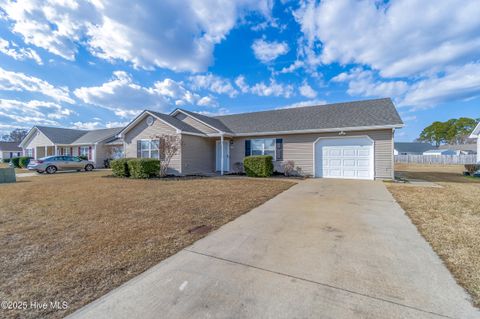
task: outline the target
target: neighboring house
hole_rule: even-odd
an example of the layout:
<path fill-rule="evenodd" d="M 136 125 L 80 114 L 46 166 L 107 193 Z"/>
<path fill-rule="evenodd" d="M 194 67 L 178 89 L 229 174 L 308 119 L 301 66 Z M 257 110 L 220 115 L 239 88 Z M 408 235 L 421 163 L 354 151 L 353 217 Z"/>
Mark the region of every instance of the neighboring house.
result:
<path fill-rule="evenodd" d="M 433 150 L 429 150 L 423 153 L 423 155 L 432 155 L 436 156 L 445 155 L 457 155 L 457 153 L 455 150 L 447 149 L 431 149 Z"/>
<path fill-rule="evenodd" d="M 447 144 L 439 146 L 439 149 L 445 149 L 454 150 L 456 153 L 456 155 L 468 155 L 477 154 L 477 145 L 475 144 L 464 144 L 454 145 Z"/>
<path fill-rule="evenodd" d="M 393 145 L 394 129 L 403 127 L 403 123 L 395 107 L 390 99 L 369 100 L 334 104 L 219 116 L 208 116 L 181 109 L 177 109 L 168 115 L 152 111 L 145 110 L 119 133 L 119 137 L 124 139 L 125 157 L 161 157 L 158 151 L 158 135 L 178 135 L 181 139 L 181 148 L 171 161 L 170 173 L 181 175 L 231 172 L 241 165 L 245 156 L 256 155 L 273 155 L 275 169 L 281 172 L 284 161 L 294 161 L 295 167 L 305 175 L 330 178 L 381 179 L 393 179 Z"/>
<path fill-rule="evenodd" d="M 477 163 L 480 163 L 480 123 L 478 123 L 476 127 L 473 131 L 471 135 L 470 134 L 470 138 L 475 139 L 477 140 L 477 144 L 476 142 L 477 148 Z"/>
<path fill-rule="evenodd" d="M 57 155 L 62 155 L 85 156 L 95 163 L 95 167 L 104 167 L 104 159 L 123 157 L 123 141 L 115 136 L 123 129 L 121 128 L 116 128 L 92 130 L 80 130 L 39 126 L 34 126 L 20 144 L 23 150 L 24 156 L 30 156 L 36 159 L 48 156 Z"/>
<path fill-rule="evenodd" d="M 425 152 L 434 148 L 435 147 L 428 143 L 414 142 L 395 142 L 394 145 L 394 155 L 421 155 Z"/>
<path fill-rule="evenodd" d="M 12 158 L 21 156 L 23 150 L 19 147 L 17 142 L 1 142 L 0 140 L 0 161 L 4 159 L 10 159 Z"/>

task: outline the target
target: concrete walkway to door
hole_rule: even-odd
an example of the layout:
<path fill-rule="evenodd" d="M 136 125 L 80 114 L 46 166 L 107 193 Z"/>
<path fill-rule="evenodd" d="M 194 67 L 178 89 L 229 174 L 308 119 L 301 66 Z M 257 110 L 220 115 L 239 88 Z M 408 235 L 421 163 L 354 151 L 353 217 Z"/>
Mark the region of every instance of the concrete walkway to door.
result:
<path fill-rule="evenodd" d="M 299 184 L 232 222 L 73 314 L 71 318 L 334 318 L 480 318 L 480 313 L 469 303 L 467 294 L 456 283 L 448 271 L 388 192 L 381 182 L 342 180 L 310 179 Z"/>

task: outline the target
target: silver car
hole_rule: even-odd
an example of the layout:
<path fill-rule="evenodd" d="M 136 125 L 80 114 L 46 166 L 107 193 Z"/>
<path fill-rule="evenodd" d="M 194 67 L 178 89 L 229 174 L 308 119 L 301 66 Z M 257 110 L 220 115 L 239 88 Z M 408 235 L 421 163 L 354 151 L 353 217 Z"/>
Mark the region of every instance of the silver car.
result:
<path fill-rule="evenodd" d="M 94 168 L 94 163 L 90 161 L 81 159 L 81 158 L 73 156 L 50 156 L 35 160 L 31 159 L 27 167 L 28 170 L 32 170 L 41 173 L 45 172 L 48 174 L 52 174 L 60 170 L 75 170 L 79 171 L 83 170 L 88 171 L 92 171 Z"/>

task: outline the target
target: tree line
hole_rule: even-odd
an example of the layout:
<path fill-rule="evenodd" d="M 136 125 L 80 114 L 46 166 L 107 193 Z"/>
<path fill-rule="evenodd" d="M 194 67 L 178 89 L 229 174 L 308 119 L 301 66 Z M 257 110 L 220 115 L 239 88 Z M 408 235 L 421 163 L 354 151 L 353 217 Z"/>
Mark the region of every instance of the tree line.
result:
<path fill-rule="evenodd" d="M 10 132 L 10 133 L 2 135 L 0 139 L 0 141 L 12 142 L 16 142 L 19 143 L 25 138 L 28 133 L 28 130 L 24 129 L 17 128 Z"/>
<path fill-rule="evenodd" d="M 467 139 L 476 126 L 480 119 L 475 119 L 462 117 L 458 119 L 451 119 L 445 122 L 437 121 L 434 122 L 430 125 L 423 129 L 417 141 L 429 143 L 437 147 L 443 144 L 454 144 L 454 145 L 470 143 L 474 143 L 474 141 Z"/>

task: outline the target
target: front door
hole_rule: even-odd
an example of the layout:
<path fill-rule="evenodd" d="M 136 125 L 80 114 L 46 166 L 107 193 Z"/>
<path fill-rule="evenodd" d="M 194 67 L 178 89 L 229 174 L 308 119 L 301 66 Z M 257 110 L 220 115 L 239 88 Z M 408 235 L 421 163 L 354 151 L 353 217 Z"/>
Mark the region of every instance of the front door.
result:
<path fill-rule="evenodd" d="M 229 157 L 230 159 L 229 152 L 229 141 L 224 141 L 223 144 L 223 171 L 227 173 L 230 169 L 229 168 Z M 216 141 L 216 171 L 221 171 L 221 162 L 222 152 L 221 141 Z"/>

